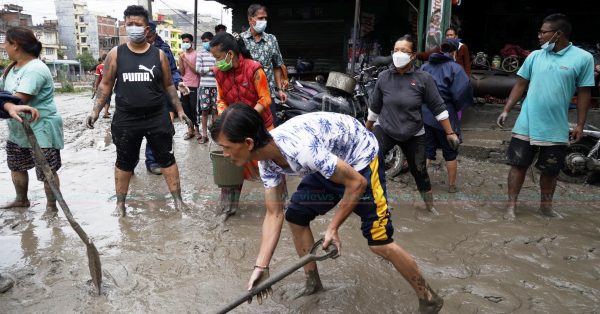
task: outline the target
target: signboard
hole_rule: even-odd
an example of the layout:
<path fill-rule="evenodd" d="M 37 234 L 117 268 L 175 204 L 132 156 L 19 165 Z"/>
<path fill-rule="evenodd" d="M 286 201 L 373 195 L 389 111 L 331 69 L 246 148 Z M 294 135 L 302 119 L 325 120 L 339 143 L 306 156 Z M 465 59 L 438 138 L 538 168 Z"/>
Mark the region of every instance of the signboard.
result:
<path fill-rule="evenodd" d="M 440 45 L 445 37 L 445 31 L 448 26 L 450 17 L 451 1 L 449 0 L 429 0 L 426 23 L 425 34 L 425 50 L 430 50 Z"/>

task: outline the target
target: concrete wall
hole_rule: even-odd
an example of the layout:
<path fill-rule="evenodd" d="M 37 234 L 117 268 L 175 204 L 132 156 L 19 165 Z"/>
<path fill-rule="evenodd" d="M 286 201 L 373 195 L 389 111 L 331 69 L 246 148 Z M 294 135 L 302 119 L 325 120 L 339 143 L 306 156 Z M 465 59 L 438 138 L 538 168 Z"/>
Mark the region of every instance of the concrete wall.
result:
<path fill-rule="evenodd" d="M 76 59 L 77 52 L 76 30 L 76 26 L 74 17 L 75 13 L 72 0 L 55 0 L 56 15 L 59 22 L 58 27 L 59 37 L 61 45 L 66 46 L 65 54 L 68 59 L 72 60 Z"/>

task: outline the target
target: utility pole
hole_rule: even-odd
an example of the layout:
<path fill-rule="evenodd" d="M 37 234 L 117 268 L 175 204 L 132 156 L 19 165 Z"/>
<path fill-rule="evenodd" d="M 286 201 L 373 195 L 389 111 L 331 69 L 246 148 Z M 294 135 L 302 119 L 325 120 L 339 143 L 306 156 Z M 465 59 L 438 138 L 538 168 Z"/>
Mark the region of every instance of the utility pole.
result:
<path fill-rule="evenodd" d="M 151 20 L 153 19 L 152 10 L 152 1 L 154 0 L 138 0 L 138 4 L 142 6 L 147 10 L 149 15 L 149 19 Z"/>
<path fill-rule="evenodd" d="M 194 7 L 194 17 L 193 21 L 194 33 L 193 35 L 194 39 L 194 45 L 195 45 L 194 49 L 198 48 L 197 47 L 198 38 L 197 37 L 197 28 L 198 22 L 197 24 L 198 12 L 198 0 L 195 0 Z"/>

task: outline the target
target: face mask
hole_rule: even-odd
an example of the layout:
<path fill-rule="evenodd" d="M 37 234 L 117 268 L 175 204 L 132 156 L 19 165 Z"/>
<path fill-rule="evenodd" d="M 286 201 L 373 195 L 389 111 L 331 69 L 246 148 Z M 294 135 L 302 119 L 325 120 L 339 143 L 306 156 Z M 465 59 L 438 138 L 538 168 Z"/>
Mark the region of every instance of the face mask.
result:
<path fill-rule="evenodd" d="M 208 51 L 210 50 L 210 43 L 208 42 L 203 42 L 202 45 L 205 50 Z"/>
<path fill-rule="evenodd" d="M 551 43 L 550 43 L 554 38 L 557 34 L 556 32 L 551 38 L 550 40 L 544 43 L 540 48 L 544 50 L 548 52 L 554 51 L 553 50 L 555 46 L 556 41 Z"/>
<path fill-rule="evenodd" d="M 267 21 L 265 20 L 258 20 L 255 25 L 254 28 L 254 30 L 258 33 L 263 33 L 267 26 Z"/>
<path fill-rule="evenodd" d="M 220 60 L 216 62 L 216 66 L 220 71 L 225 72 L 231 70 L 232 66 L 232 59 L 234 58 L 231 58 L 229 62 L 225 61 L 227 60 L 227 54 L 224 59 Z"/>
<path fill-rule="evenodd" d="M 408 64 L 411 60 L 411 58 L 409 54 L 402 52 L 394 52 L 392 56 L 394 66 L 397 68 L 402 68 Z"/>
<path fill-rule="evenodd" d="M 187 50 L 191 48 L 191 43 L 182 43 L 182 48 L 185 50 Z"/>
<path fill-rule="evenodd" d="M 131 42 L 138 43 L 145 41 L 145 27 L 141 26 L 126 26 L 126 30 L 128 37 Z"/>

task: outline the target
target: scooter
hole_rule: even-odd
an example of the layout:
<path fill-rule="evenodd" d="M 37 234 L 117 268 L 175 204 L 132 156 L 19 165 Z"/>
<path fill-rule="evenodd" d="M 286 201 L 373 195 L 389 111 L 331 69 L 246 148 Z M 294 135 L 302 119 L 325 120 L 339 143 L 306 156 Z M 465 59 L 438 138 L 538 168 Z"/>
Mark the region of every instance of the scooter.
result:
<path fill-rule="evenodd" d="M 585 125 L 583 133 L 583 138 L 580 142 L 569 145 L 567 156 L 565 158 L 565 165 L 559 174 L 558 179 L 565 182 L 576 183 L 595 183 L 591 181 L 597 181 L 600 173 L 600 129 L 591 125 Z M 573 132 L 573 125 L 570 125 L 570 132 Z"/>
<path fill-rule="evenodd" d="M 282 123 L 296 116 L 307 113 L 321 111 L 341 113 L 352 116 L 363 123 L 366 121 L 370 104 L 370 98 L 375 86 L 378 74 L 387 68 L 391 61 L 391 57 L 379 57 L 374 59 L 373 65 L 369 66 L 365 63 L 361 64 L 358 74 L 352 78 L 336 72 L 331 72 L 326 84 L 315 82 L 296 80 L 290 82 L 291 87 L 288 93 L 288 99 L 284 104 L 278 100 L 281 110 L 277 113 L 279 119 Z M 385 157 L 386 177 L 390 178 L 396 176 L 405 168 L 405 158 L 400 148 L 396 145 Z"/>

